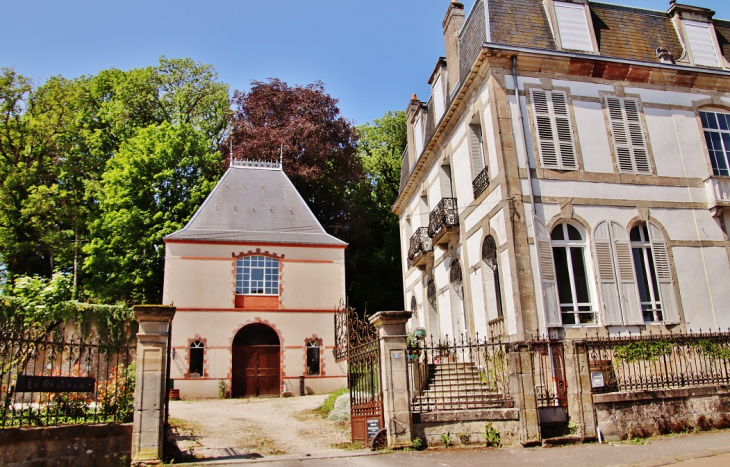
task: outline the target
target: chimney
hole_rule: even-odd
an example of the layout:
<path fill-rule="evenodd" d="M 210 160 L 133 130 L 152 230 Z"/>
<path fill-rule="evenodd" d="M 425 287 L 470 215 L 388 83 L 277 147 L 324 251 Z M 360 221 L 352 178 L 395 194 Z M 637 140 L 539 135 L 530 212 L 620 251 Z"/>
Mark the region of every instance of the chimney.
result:
<path fill-rule="evenodd" d="M 408 152 L 407 156 L 408 160 L 408 169 L 412 166 L 418 156 L 415 149 L 414 126 L 415 121 L 419 114 L 422 106 L 422 102 L 418 98 L 416 94 L 413 94 L 410 100 L 406 111 L 407 127 L 407 146 Z"/>
<path fill-rule="evenodd" d="M 446 58 L 448 79 L 447 93 L 447 101 L 451 94 L 458 84 L 460 79 L 459 72 L 459 52 L 458 33 L 460 32 L 465 21 L 464 5 L 456 0 L 452 0 L 447 11 L 442 24 L 445 43 Z"/>

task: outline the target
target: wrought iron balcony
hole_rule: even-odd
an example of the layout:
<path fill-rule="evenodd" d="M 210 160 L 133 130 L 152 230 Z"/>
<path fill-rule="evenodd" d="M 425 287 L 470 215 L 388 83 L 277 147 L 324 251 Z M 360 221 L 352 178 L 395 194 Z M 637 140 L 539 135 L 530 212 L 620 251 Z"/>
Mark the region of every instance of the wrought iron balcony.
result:
<path fill-rule="evenodd" d="M 473 188 L 474 197 L 475 199 L 488 188 L 489 184 L 489 180 L 488 167 L 485 167 L 476 177 L 472 182 Z"/>
<path fill-rule="evenodd" d="M 456 198 L 443 198 L 429 215 L 429 222 L 428 235 L 432 238 L 433 245 L 437 245 L 443 248 L 450 241 L 453 236 L 458 235 L 459 227 L 459 219 Z"/>
<path fill-rule="evenodd" d="M 428 234 L 428 229 L 424 227 L 417 229 L 410 240 L 410 246 L 408 254 L 409 266 L 415 266 L 422 270 L 425 266 L 429 259 L 433 259 L 433 248 L 432 241 Z"/>

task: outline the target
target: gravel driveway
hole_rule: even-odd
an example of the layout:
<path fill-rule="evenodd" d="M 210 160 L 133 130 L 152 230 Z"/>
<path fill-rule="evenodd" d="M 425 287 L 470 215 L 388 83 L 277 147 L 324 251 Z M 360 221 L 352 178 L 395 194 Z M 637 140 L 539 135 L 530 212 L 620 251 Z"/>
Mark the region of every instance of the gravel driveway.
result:
<path fill-rule="evenodd" d="M 280 398 L 226 399 L 181 401 L 171 401 L 169 418 L 182 453 L 198 459 L 225 458 L 256 458 L 266 456 L 287 454 L 300 456 L 317 455 L 340 452 L 350 444 L 349 423 L 339 424 L 323 419 L 316 410 L 328 395 L 311 395 L 302 397 Z"/>

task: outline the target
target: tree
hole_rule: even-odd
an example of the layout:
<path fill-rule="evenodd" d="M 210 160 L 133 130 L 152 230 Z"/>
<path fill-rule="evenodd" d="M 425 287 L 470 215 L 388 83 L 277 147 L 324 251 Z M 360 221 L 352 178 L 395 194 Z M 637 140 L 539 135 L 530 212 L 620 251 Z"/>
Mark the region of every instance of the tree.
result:
<path fill-rule="evenodd" d="M 207 139 L 188 124 L 173 125 L 167 122 L 140 130 L 120 147 L 114 158 L 110 159 L 95 196 L 99 201 L 100 216 L 90 226 L 91 242 L 84 248 L 88 256 L 83 266 L 89 275 L 87 280 L 90 295 L 103 301 L 121 300 L 142 303 L 160 303 L 164 269 L 164 237 L 183 227 L 211 190 L 220 176 L 220 154 L 212 151 Z"/>
<path fill-rule="evenodd" d="M 356 156 L 357 132 L 350 122 L 340 115 L 336 100 L 327 94 L 322 83 L 318 82 L 305 86 L 291 86 L 275 78 L 267 82 L 253 81 L 249 92 L 235 92 L 233 101 L 235 106 L 230 139 L 222 146 L 227 158 L 254 160 L 278 160 L 282 157 L 285 172 L 327 231 L 347 241 L 351 202 L 354 192 L 362 177 L 362 164 Z"/>
<path fill-rule="evenodd" d="M 377 311 L 402 308 L 403 304 L 400 240 L 398 217 L 391 211 L 399 190 L 401 157 L 406 145 L 406 119 L 404 111 L 387 112 L 382 118 L 358 127 L 360 138 L 358 156 L 365 170 L 365 176 L 358 191 L 356 225 L 353 229 L 357 234 L 352 237 L 348 254 L 352 256 L 352 267 L 348 274 L 348 291 L 351 305 L 361 310 Z"/>

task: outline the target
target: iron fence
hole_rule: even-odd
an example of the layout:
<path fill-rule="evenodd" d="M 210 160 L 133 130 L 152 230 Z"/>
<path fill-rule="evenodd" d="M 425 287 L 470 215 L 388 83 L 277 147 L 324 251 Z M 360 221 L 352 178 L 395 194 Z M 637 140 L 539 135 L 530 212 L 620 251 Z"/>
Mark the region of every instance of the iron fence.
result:
<path fill-rule="evenodd" d="M 419 253 L 427 253 L 433 250 L 432 240 L 428 235 L 428 230 L 425 226 L 417 229 L 410 239 L 410 245 L 408 253 L 408 257 L 409 261 L 414 259 Z"/>
<path fill-rule="evenodd" d="M 497 341 L 488 341 L 478 336 L 474 339 L 464 336 L 457 339 L 451 339 L 447 336 L 441 340 L 426 339 L 410 345 L 408 358 L 409 388 L 413 413 L 512 407 L 513 401 L 509 393 L 509 378 L 507 360 L 508 344 Z"/>
<path fill-rule="evenodd" d="M 443 227 L 459 226 L 459 218 L 456 198 L 443 198 L 436 206 L 429 215 L 429 222 L 428 233 L 433 239 Z"/>
<path fill-rule="evenodd" d="M 0 428 L 115 422 L 131 422 L 133 417 L 133 405 L 135 381 L 135 347 L 131 345 L 106 345 L 97 336 L 86 339 L 57 333 L 39 336 L 30 332 L 16 332 L 0 331 Z"/>
<path fill-rule="evenodd" d="M 567 393 L 563 345 L 562 343 L 546 339 L 529 341 L 529 350 L 531 354 L 532 369 L 535 380 L 535 391 L 538 408 L 551 407 L 567 407 Z"/>
<path fill-rule="evenodd" d="M 472 183 L 474 197 L 475 199 L 489 187 L 489 176 L 488 167 L 485 167 L 475 178 Z"/>
<path fill-rule="evenodd" d="M 588 359 L 594 393 L 621 392 L 730 384 L 730 332 L 723 332 L 639 335 L 618 337 L 588 339 L 584 342 Z"/>

